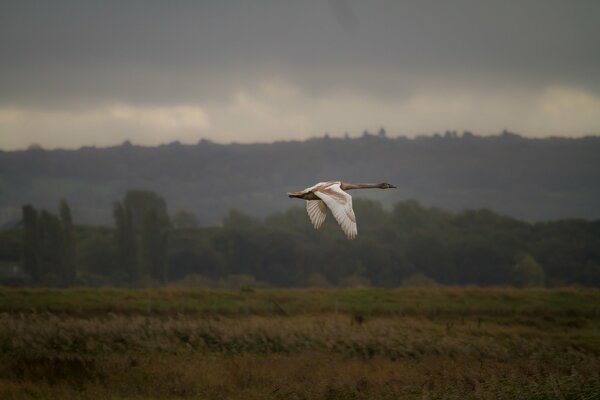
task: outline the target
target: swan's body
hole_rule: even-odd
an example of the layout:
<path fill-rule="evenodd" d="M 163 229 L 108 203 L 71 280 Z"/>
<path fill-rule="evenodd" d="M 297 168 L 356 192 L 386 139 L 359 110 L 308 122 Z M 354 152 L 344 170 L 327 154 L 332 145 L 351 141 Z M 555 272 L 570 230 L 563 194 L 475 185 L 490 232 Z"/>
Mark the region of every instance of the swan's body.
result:
<path fill-rule="evenodd" d="M 319 229 L 322 225 L 325 219 L 328 207 L 330 209 L 334 217 L 339 224 L 348 239 L 354 239 L 357 234 L 357 227 L 355 215 L 352 206 L 352 197 L 345 191 L 353 189 L 379 188 L 382 189 L 395 188 L 395 186 L 388 183 L 368 184 L 354 184 L 337 181 L 331 181 L 327 182 L 322 182 L 301 191 L 288 193 L 289 197 L 300 198 L 306 200 L 306 207 L 311 222 L 315 229 Z"/>

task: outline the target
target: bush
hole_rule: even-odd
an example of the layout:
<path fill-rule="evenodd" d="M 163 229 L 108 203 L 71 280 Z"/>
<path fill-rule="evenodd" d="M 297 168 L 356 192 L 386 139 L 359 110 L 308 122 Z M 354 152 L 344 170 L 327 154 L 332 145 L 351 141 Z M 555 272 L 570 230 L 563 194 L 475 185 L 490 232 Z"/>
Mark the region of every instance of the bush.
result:
<path fill-rule="evenodd" d="M 435 287 L 440 285 L 436 281 L 430 278 L 426 275 L 422 273 L 415 273 L 404 279 L 403 278 L 402 285 L 404 287 Z"/>
<path fill-rule="evenodd" d="M 529 253 L 518 257 L 517 261 L 513 267 L 512 272 L 513 284 L 518 287 L 541 287 L 545 286 L 545 273 L 543 268 Z"/>

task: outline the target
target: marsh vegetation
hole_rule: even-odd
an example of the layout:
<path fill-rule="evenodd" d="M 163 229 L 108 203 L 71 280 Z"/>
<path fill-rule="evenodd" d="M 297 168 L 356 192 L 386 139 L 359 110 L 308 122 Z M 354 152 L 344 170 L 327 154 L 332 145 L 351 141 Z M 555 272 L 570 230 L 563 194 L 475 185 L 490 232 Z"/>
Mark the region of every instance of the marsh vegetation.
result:
<path fill-rule="evenodd" d="M 600 291 L 589 289 L 527 289 L 434 288 L 424 289 L 197 290 L 171 288 L 130 290 L 48 289 L 0 289 L 0 398 L 153 398 L 292 399 L 443 398 L 592 398 L 600 392 Z"/>

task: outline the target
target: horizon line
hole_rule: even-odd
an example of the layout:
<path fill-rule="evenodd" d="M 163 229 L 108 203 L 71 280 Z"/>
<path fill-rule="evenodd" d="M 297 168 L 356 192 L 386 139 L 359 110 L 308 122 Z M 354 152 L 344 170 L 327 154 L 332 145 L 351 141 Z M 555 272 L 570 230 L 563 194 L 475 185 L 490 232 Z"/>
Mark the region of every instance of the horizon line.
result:
<path fill-rule="evenodd" d="M 447 130 L 443 133 L 438 132 L 428 133 L 418 133 L 410 136 L 403 134 L 389 136 L 383 127 L 377 133 L 370 132 L 364 129 L 363 133 L 357 136 L 352 136 L 347 133 L 340 136 L 334 136 L 327 132 L 320 136 L 312 136 L 301 139 L 287 139 L 267 141 L 238 142 L 234 141 L 226 142 L 221 142 L 206 138 L 201 137 L 194 143 L 183 143 L 179 140 L 150 145 L 132 143 L 130 139 L 126 139 L 121 142 L 110 145 L 101 146 L 93 145 L 83 145 L 76 147 L 45 147 L 37 143 L 31 143 L 25 148 L 8 149 L 0 148 L 0 152 L 52 151 L 76 151 L 84 149 L 107 149 L 128 146 L 142 148 L 156 148 L 175 145 L 184 146 L 197 146 L 205 144 L 211 144 L 223 146 L 239 145 L 244 146 L 299 142 L 302 143 L 314 140 L 360 140 L 366 138 L 372 138 L 392 140 L 397 140 L 399 139 L 411 141 L 430 139 L 445 139 L 449 140 L 464 139 L 470 139 L 509 138 L 529 140 L 549 140 L 553 139 L 570 140 L 578 140 L 592 138 L 600 138 L 600 133 L 594 134 L 584 134 L 580 136 L 559 136 L 555 135 L 542 137 L 536 136 L 528 136 L 505 129 L 498 133 L 492 134 L 478 134 L 468 130 L 464 130 L 459 134 L 457 130 Z"/>

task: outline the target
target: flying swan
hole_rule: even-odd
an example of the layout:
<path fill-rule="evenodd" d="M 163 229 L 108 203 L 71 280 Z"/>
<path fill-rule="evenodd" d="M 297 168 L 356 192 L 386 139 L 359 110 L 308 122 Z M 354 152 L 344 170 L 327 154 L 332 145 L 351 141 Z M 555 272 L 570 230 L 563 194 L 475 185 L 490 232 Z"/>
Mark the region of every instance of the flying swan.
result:
<path fill-rule="evenodd" d="M 397 187 L 388 183 L 366 184 L 355 184 L 338 181 L 319 182 L 318 184 L 300 191 L 292 192 L 287 193 L 290 198 L 300 198 L 306 200 L 306 207 L 311 222 L 315 229 L 319 229 L 322 225 L 325 219 L 328 207 L 348 239 L 354 239 L 357 235 L 357 227 L 355 215 L 352 206 L 352 197 L 346 191 L 353 189 L 364 189 L 375 188 L 384 189 L 395 188 Z"/>

